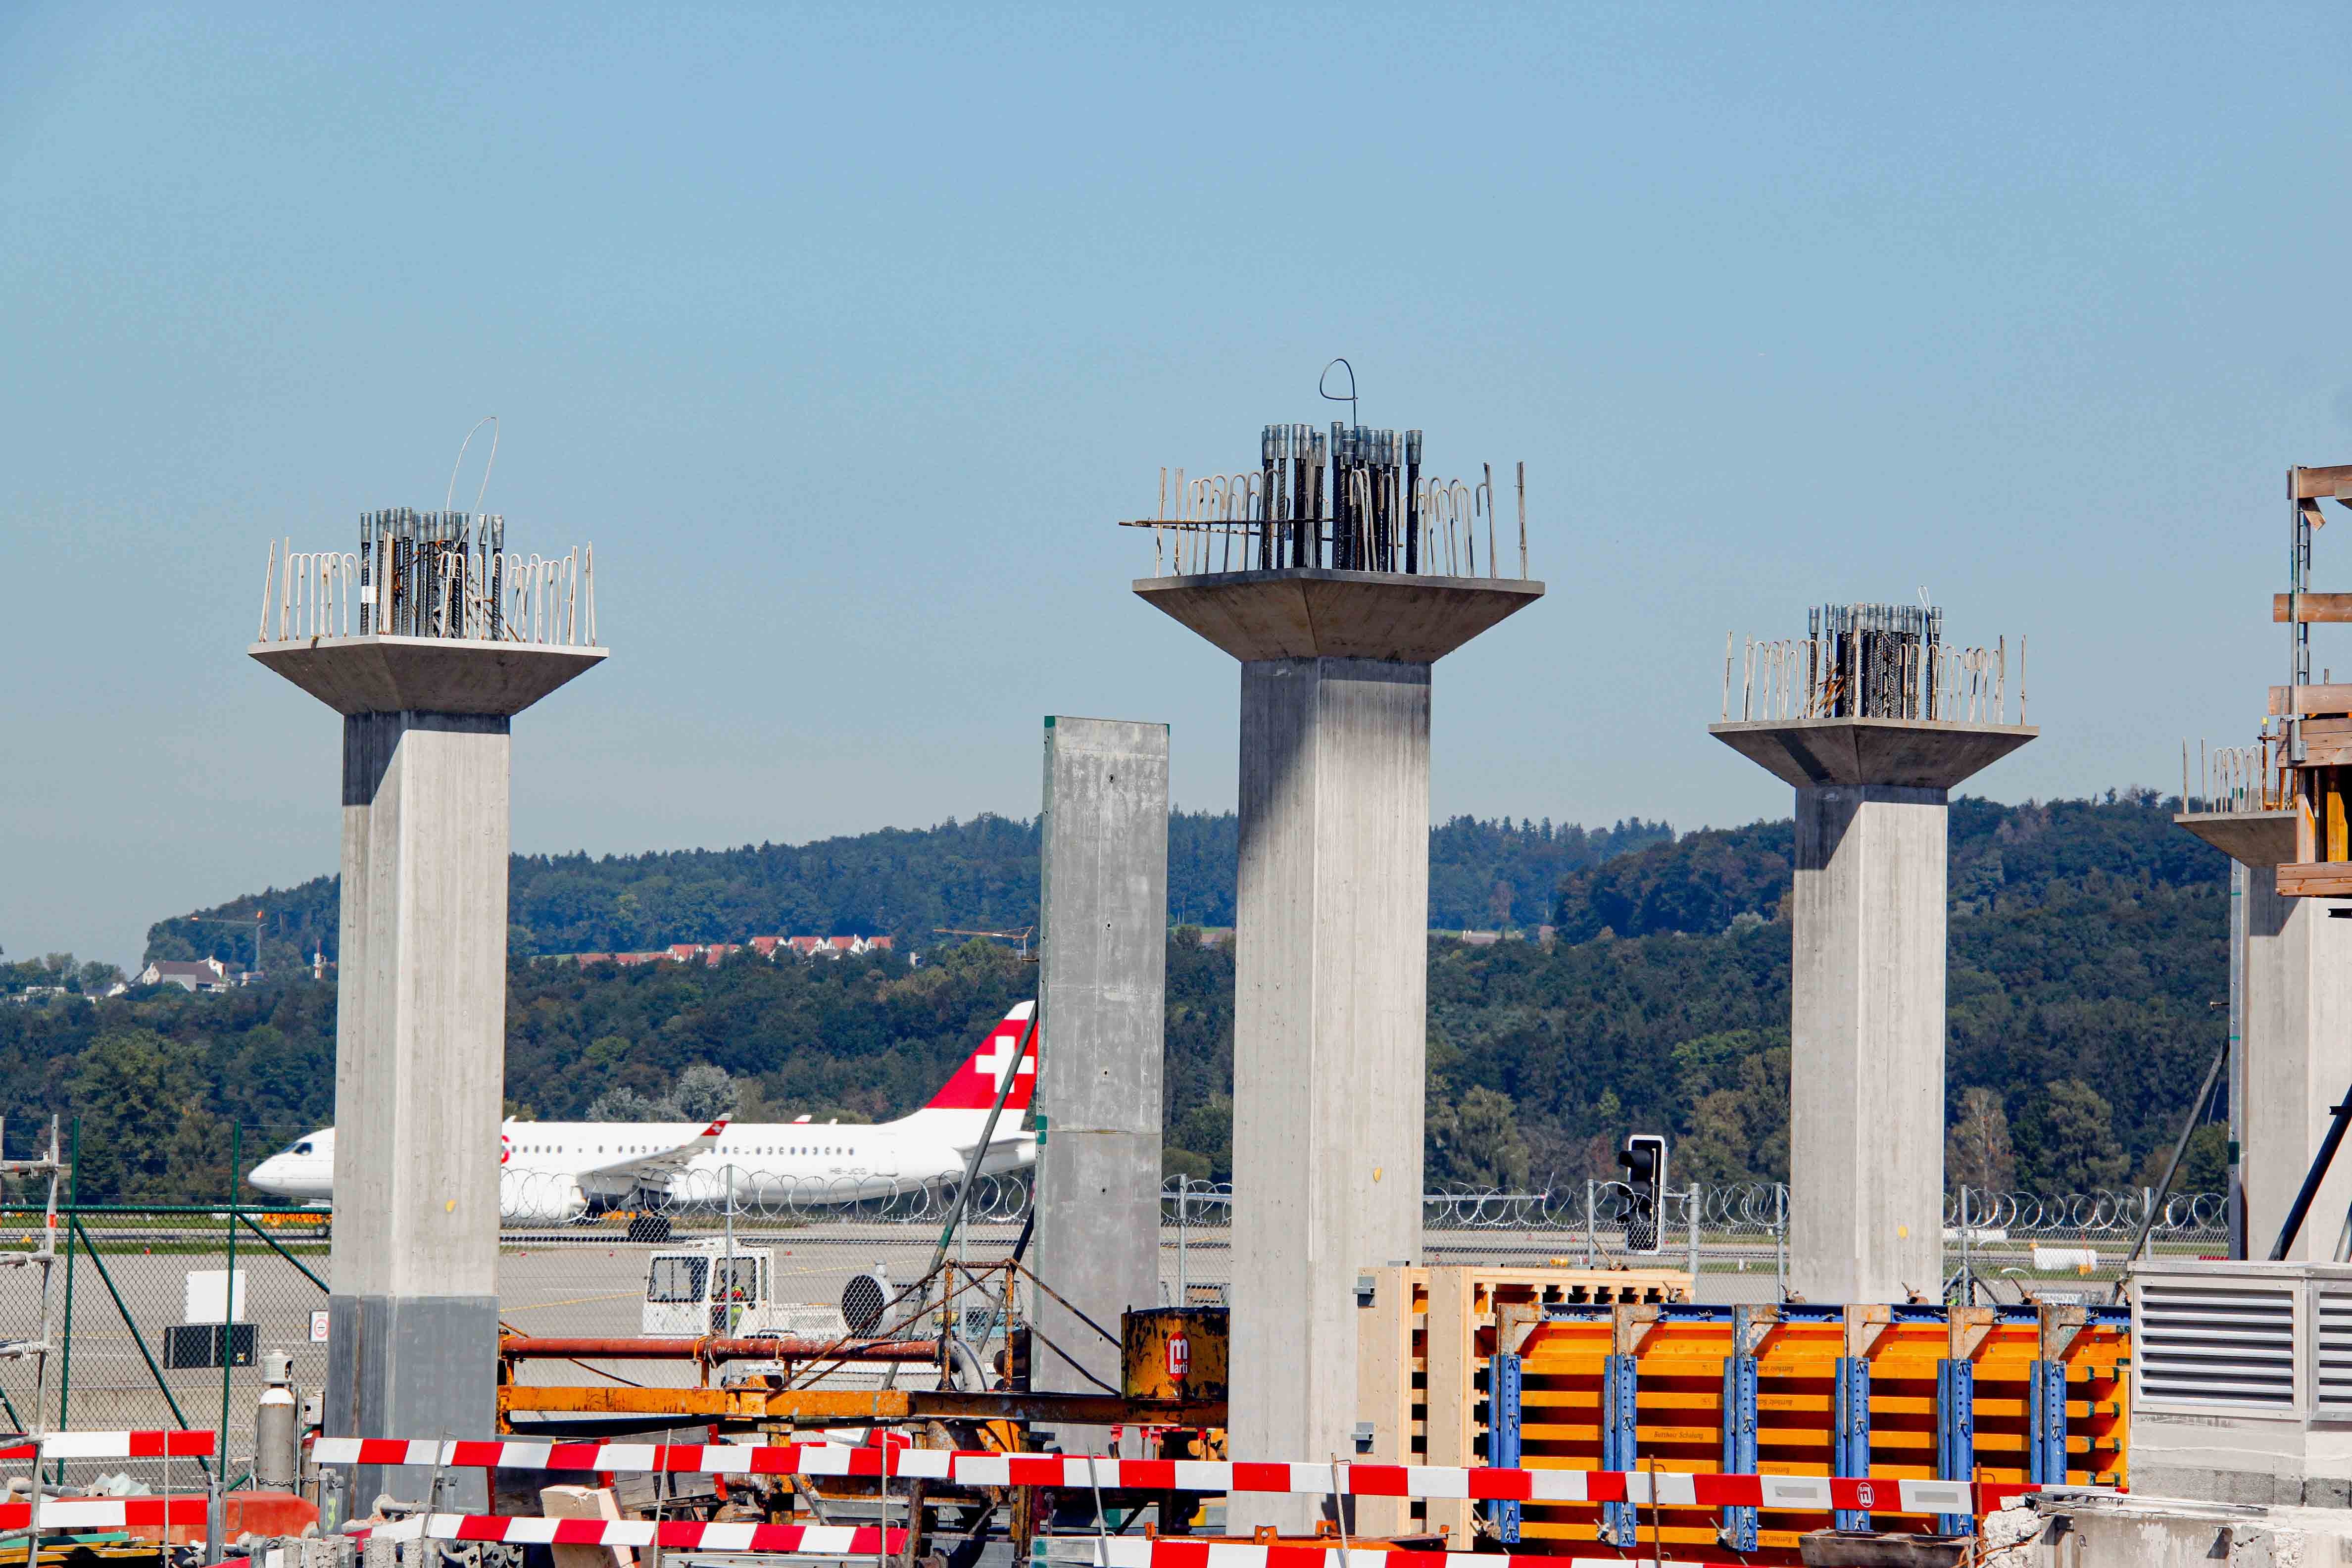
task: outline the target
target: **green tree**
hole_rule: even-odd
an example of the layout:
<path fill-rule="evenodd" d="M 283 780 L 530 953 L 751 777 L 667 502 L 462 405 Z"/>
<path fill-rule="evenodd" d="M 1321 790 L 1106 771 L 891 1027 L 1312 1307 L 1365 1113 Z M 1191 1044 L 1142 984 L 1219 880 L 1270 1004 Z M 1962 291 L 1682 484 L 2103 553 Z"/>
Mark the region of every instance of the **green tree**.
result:
<path fill-rule="evenodd" d="M 1948 1130 L 1945 1159 L 1947 1185 L 1955 1191 L 1963 1184 L 1978 1194 L 2011 1191 L 2016 1184 L 2016 1162 L 2009 1122 L 2000 1095 L 1990 1087 L 1975 1086 L 1963 1090 L 1958 1114 Z"/>
<path fill-rule="evenodd" d="M 1432 1097 L 1425 1125 L 1426 1177 L 1432 1182 L 1518 1191 L 1527 1184 L 1530 1162 L 1529 1148 L 1521 1132 L 1511 1099 L 1485 1086 L 1473 1086 L 1456 1100 Z"/>
<path fill-rule="evenodd" d="M 1675 1046 L 1672 1053 L 1683 1115 L 1682 1134 L 1669 1159 L 1669 1181 L 1676 1184 L 1786 1180 L 1788 1155 L 1789 1050 L 1783 1031 L 1742 1029 L 1700 1037 Z"/>
<path fill-rule="evenodd" d="M 198 1053 L 147 1029 L 120 1029 L 99 1037 L 83 1056 L 69 1080 L 70 1103 L 81 1124 L 81 1163 L 77 1173 L 79 1198 L 98 1202 L 183 1201 L 199 1192 L 190 1182 L 210 1176 L 210 1193 L 221 1192 L 226 1143 L 218 1121 L 203 1106 Z"/>
<path fill-rule="evenodd" d="M 1163 1169 L 1168 1174 L 1185 1173 L 1198 1178 L 1219 1181 L 1231 1180 L 1233 1101 L 1228 1094 L 1215 1093 L 1202 1100 L 1168 1129 L 1163 1153 Z M 1170 1156 L 1181 1157 L 1180 1165 L 1170 1165 Z"/>
<path fill-rule="evenodd" d="M 2047 1195 L 2080 1193 L 2112 1187 L 2121 1180 L 2129 1163 L 2113 1131 L 2111 1104 L 2079 1078 L 2047 1082 L 2041 1098 L 2029 1107 L 2018 1124 L 2017 1166 L 2022 1185 Z"/>

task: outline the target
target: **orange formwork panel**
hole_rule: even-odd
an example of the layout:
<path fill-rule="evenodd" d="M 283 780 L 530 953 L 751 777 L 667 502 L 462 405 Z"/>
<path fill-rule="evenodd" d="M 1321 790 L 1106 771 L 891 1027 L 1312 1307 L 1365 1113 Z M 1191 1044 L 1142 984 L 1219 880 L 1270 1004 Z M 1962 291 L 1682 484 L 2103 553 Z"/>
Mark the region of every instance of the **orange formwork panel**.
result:
<path fill-rule="evenodd" d="M 1481 1454 L 1487 1463 L 1592 1470 L 1860 1476 L 1874 1479 L 1960 1479 L 1994 1483 L 2126 1484 L 2130 1321 L 2127 1308 L 1818 1307 L 1793 1303 L 1775 1307 L 1558 1306 L 1505 1311 L 1484 1382 Z M 1798 1536 L 1832 1522 L 1828 1516 L 1622 1504 L 1488 1503 L 1481 1529 L 1512 1552 L 1642 1556 L 1662 1543 L 1688 1561 L 1796 1562 Z M 1874 1519 L 1841 1514 L 1840 1526 L 1958 1533 L 1974 1529 L 1966 1516 L 1906 1517 L 1886 1510 L 1891 1487 Z"/>

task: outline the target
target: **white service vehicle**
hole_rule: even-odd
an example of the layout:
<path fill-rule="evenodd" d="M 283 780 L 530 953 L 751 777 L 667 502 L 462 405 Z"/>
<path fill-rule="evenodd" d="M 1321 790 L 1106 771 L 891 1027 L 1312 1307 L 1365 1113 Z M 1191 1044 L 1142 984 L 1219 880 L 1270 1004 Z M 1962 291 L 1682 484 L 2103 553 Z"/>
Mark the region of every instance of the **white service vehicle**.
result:
<path fill-rule="evenodd" d="M 845 1325 L 838 1307 L 776 1300 L 772 1256 L 769 1248 L 737 1247 L 730 1252 L 724 1239 L 707 1239 L 658 1249 L 648 1257 L 640 1333 L 653 1337 L 751 1337 L 767 1334 L 831 1340 L 841 1336 Z"/>

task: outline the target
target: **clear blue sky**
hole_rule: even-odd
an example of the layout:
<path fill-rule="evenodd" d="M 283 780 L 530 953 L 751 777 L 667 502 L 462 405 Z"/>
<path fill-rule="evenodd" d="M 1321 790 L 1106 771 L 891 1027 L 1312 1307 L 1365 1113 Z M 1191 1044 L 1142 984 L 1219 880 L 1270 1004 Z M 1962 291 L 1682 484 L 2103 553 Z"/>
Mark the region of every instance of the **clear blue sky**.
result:
<path fill-rule="evenodd" d="M 1264 421 L 1328 418 L 1314 381 L 1328 356 L 1354 359 L 1370 423 L 1424 427 L 1439 465 L 1528 462 L 1540 605 L 1439 668 L 1433 791 L 1437 812 L 1723 824 L 1787 812 L 1786 792 L 1713 742 L 1724 632 L 1790 633 L 1810 600 L 1935 595 L 1961 638 L 2031 636 L 2034 745 L 1980 781 L 2000 799 L 2178 783 L 2179 738 L 2245 739 L 2285 658 L 2263 596 L 2282 583 L 2287 465 L 2352 460 L 2352 373 L 2342 362 L 2347 113 L 2323 71 L 2352 31 L 2342 7 L 1643 7 L 1105 12 L 966 7 L 121 7 L 87 4 L 0 10 L 0 944 L 131 962 L 157 916 L 333 868 L 339 830 L 335 721 L 247 658 L 269 538 L 341 548 L 363 507 L 439 504 L 459 437 L 484 412 L 505 422 L 489 500 L 526 550 L 594 542 L 609 665 L 518 722 L 513 841 L 529 851 L 716 846 L 1036 809 L 1038 718 L 1049 710 L 1171 721 L 1179 802 L 1223 808 L 1234 798 L 1234 668 L 1127 594 L 1149 544 L 1109 525 L 1150 505 L 1160 467 L 1248 463 Z M 2348 546 L 2323 538 L 2319 585 L 2352 587 Z"/>

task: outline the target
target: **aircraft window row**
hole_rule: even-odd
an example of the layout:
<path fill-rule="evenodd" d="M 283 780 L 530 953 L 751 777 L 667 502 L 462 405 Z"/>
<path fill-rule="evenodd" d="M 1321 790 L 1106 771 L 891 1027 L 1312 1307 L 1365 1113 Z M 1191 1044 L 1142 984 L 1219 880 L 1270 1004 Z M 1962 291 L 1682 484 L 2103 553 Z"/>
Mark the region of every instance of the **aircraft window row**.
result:
<path fill-rule="evenodd" d="M 750 1154 L 820 1155 L 856 1152 L 844 1146 L 812 1147 L 806 1146 L 765 1146 L 743 1152 Z M 562 1146 L 541 1145 L 526 1145 L 519 1151 L 523 1153 L 559 1152 L 567 1152 Z M 632 1147 L 614 1151 L 621 1153 L 651 1152 L 650 1147 Z M 311 1152 L 310 1145 L 305 1144 L 296 1147 L 291 1152 L 305 1154 Z M 595 1151 L 600 1153 L 606 1152 L 603 1145 Z"/>

